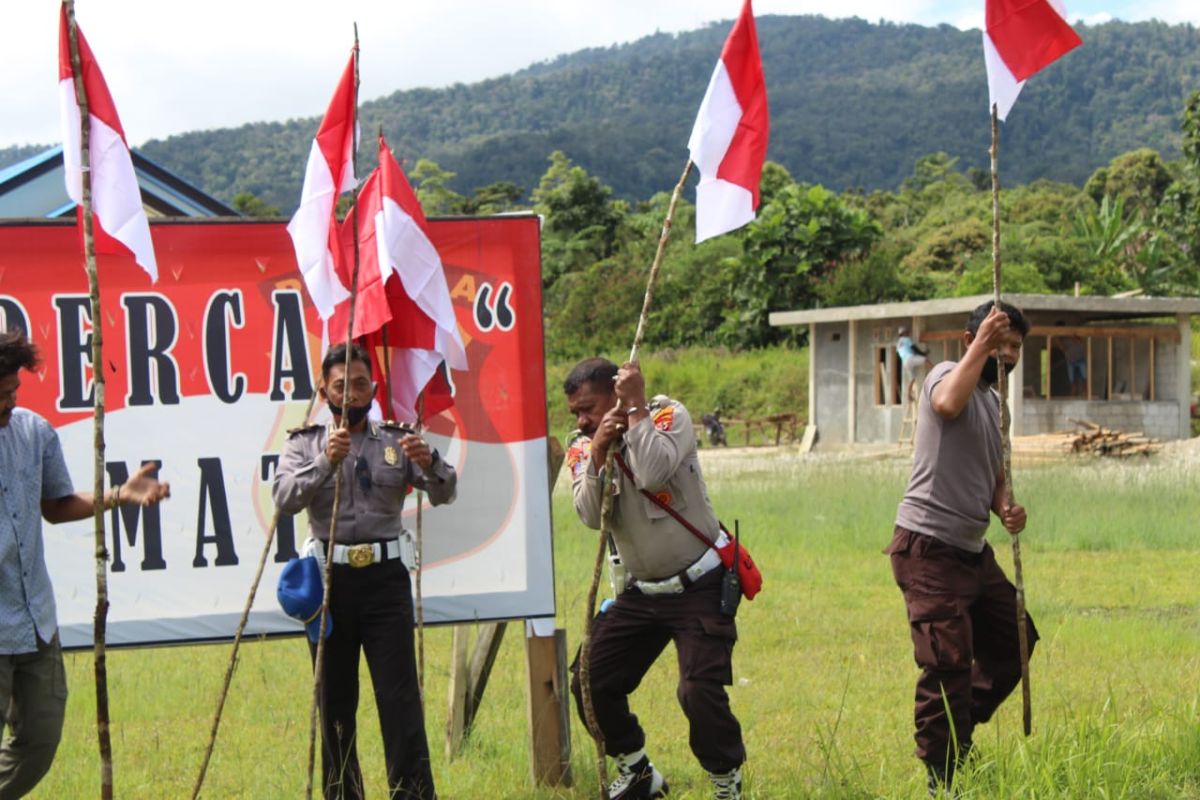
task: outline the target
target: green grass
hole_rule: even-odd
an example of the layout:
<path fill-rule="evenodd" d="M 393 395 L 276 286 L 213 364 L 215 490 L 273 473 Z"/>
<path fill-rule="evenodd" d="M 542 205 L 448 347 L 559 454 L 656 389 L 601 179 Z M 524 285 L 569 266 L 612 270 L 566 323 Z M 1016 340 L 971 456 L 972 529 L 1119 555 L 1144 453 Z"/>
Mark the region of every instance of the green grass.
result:
<path fill-rule="evenodd" d="M 802 423 L 807 414 L 808 370 L 808 349 L 779 346 L 757 350 L 733 352 L 722 349 L 700 348 L 646 352 L 641 359 L 650 395 L 661 393 L 686 400 L 686 405 L 698 424 L 700 416 L 720 407 L 724 417 L 757 418 L 780 413 L 797 413 Z M 567 412 L 561 384 L 576 361 L 547 363 L 547 400 L 552 434 L 560 439 L 574 428 L 574 421 Z M 620 364 L 628 357 L 628 352 L 602 354 Z"/>
<path fill-rule="evenodd" d="M 1021 736 L 1019 695 L 977 733 L 977 758 L 962 777 L 963 798 L 1164 798 L 1200 798 L 1200 564 L 1194 536 L 1200 467 L 1167 460 L 1133 464 L 1019 466 L 1015 489 L 1030 511 L 1030 526 L 1022 541 L 1028 599 L 1042 636 L 1032 662 L 1034 737 Z M 882 553 L 908 468 L 900 459 L 870 462 L 753 450 L 704 456 L 711 495 L 726 522 L 739 517 L 746 542 L 767 574 L 764 592 L 740 611 L 732 703 L 743 724 L 748 752 L 748 798 L 923 798 L 923 776 L 912 754 L 911 707 L 915 672 L 902 602 Z M 228 648 L 210 646 L 112 652 L 110 666 L 118 797 L 141 798 L 188 797 L 203 748 Z M 303 795 L 310 677 L 305 645 L 294 638 L 245 646 L 205 793 L 214 798 L 291 798 Z M 595 798 L 592 744 L 573 715 L 574 789 L 535 789 L 529 776 L 523 657 L 519 629 L 510 628 L 465 755 L 450 763 L 442 755 L 451 632 L 438 629 L 428 635 L 428 728 L 440 792 L 444 798 Z M 657 765 L 668 775 L 675 800 L 712 796 L 706 780 L 687 747 L 687 726 L 675 700 L 676 663 L 668 651 L 632 698 Z M 89 797 L 99 792 L 90 654 L 67 655 L 73 690 L 66 733 L 55 767 L 34 796 L 40 798 Z M 566 485 L 559 485 L 554 497 L 559 624 L 567 628 L 572 651 L 578 642 L 597 537 L 574 520 Z M 369 691 L 360 708 L 360 752 L 371 796 L 385 797 L 381 748 Z M 992 532 L 1001 564 L 1012 564 L 1006 534 Z"/>

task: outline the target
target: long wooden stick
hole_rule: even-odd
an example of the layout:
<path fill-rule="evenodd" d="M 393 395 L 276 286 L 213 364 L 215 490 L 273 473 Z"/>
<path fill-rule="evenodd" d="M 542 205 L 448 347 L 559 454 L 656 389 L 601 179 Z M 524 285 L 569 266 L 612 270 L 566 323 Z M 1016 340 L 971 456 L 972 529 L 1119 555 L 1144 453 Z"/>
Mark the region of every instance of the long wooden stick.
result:
<path fill-rule="evenodd" d="M 236 667 L 241 642 L 265 567 L 277 530 L 280 512 L 276 509 L 269 527 L 253 581 L 236 631 L 210 731 L 210 735 L 192 794 L 192 800 L 199 798 L 204 783 L 215 745 L 223 715 L 223 711 Z M 311 414 L 317 394 L 315 390 L 310 397 L 304 416 L 306 424 Z"/>
<path fill-rule="evenodd" d="M 64 0 L 68 22 L 68 35 L 76 98 L 81 118 L 81 136 L 80 159 L 82 178 L 82 214 L 85 263 L 89 286 L 92 327 L 92 356 L 94 399 L 94 459 L 93 508 L 96 586 L 97 592 L 94 616 L 94 667 L 96 690 L 97 735 L 101 766 L 101 799 L 106 800 L 113 798 L 113 769 L 105 644 L 108 607 L 107 574 L 107 553 L 104 518 L 105 439 L 105 376 L 103 366 L 103 326 L 93 227 L 90 164 L 90 135 L 89 108 L 80 55 L 73 0 Z"/>
<path fill-rule="evenodd" d="M 423 529 L 422 516 L 423 494 L 419 488 L 415 494 L 416 509 L 415 536 L 416 569 L 414 578 L 415 598 L 415 611 L 417 631 L 418 669 L 418 686 L 423 718 L 425 707 L 424 683 L 425 669 L 424 623 L 422 584 L 423 562 Z M 416 432 L 421 434 L 424 412 L 424 391 L 418 394 L 417 403 Z"/>
<path fill-rule="evenodd" d="M 671 197 L 655 255 L 648 278 L 642 311 L 640 315 L 630 356 L 631 363 L 637 361 L 638 353 L 643 340 L 658 274 L 672 227 L 675 210 L 693 166 L 693 162 L 689 160 L 684 169 Z"/>
<path fill-rule="evenodd" d="M 606 457 L 604 471 L 605 481 L 601 507 L 601 528 L 593 575 L 587 598 L 587 614 L 580 654 L 579 671 L 583 710 L 586 724 L 596 745 L 597 757 L 597 770 L 602 800 L 607 800 L 607 775 L 604 739 L 595 717 L 590 680 L 590 653 L 597 595 L 607 546 L 612 534 L 613 476 L 614 449 L 610 447 Z M 673 192 L 664 221 L 656 252 L 647 280 L 647 286 L 629 360 L 636 361 L 644 335 L 658 274 L 672 227 L 675 210 L 693 165 L 689 159 Z"/>
<path fill-rule="evenodd" d="M 1031 735 L 1031 699 L 1029 665 L 1029 649 L 1026 608 L 1019 534 L 1013 532 L 1011 539 L 1014 564 L 1014 581 L 1016 590 L 1017 620 L 1020 657 L 1022 694 L 1023 729 L 1026 736 Z M 990 152 L 992 188 L 993 230 L 992 234 L 994 302 L 996 309 L 1000 307 L 1001 293 L 1000 221 L 998 160 L 999 132 L 997 106 L 993 103 L 991 115 L 991 145 Z M 1010 410 L 1007 395 L 1007 374 L 1000 349 L 996 352 L 997 368 L 997 387 L 1000 405 L 1002 453 L 1002 473 L 1005 493 L 1010 503 L 1014 501 L 1011 472 Z"/>
<path fill-rule="evenodd" d="M 334 494 L 324 569 L 323 596 L 315 655 L 312 700 L 310 708 L 310 722 L 306 793 L 307 800 L 312 799 L 317 720 L 324 673 L 324 655 L 332 577 L 332 566 L 341 496 L 343 468 L 340 462 L 335 472 Z M 354 264 L 350 291 L 346 341 L 346 354 L 343 386 L 341 428 L 348 428 L 353 336 L 360 264 L 358 233 L 358 201 L 359 188 L 355 185 L 351 209 L 354 247 Z M 357 129 L 357 100 L 359 88 L 359 74 L 358 67 L 359 43 L 356 22 L 354 28 L 354 83 L 355 99 L 352 126 Z M 353 175 L 357 176 L 357 141 L 353 141 L 351 151 Z"/>

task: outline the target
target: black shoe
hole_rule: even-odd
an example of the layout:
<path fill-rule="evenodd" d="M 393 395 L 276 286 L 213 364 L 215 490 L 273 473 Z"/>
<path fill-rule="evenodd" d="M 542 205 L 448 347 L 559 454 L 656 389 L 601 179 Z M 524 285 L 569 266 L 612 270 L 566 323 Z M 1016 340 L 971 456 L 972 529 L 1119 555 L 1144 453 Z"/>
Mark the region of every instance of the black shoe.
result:
<path fill-rule="evenodd" d="M 927 782 L 930 797 L 939 797 L 939 787 L 943 789 L 946 797 L 953 798 L 957 797 L 954 786 L 957 771 L 961 768 L 970 757 L 972 750 L 972 743 L 960 747 L 957 758 L 949 762 L 926 762 Z"/>
<path fill-rule="evenodd" d="M 932 799 L 939 796 L 939 790 L 944 788 L 947 796 L 953 797 L 952 789 L 953 777 L 953 770 L 948 770 L 940 765 L 926 764 L 927 774 L 927 783 L 929 795 Z"/>
<path fill-rule="evenodd" d="M 615 760 L 618 770 L 618 777 L 608 786 L 608 796 L 610 800 L 655 800 L 666 796 L 669 788 L 665 780 L 642 751 L 628 756 L 616 756 Z M 631 756 L 637 756 L 637 760 L 631 760 Z"/>

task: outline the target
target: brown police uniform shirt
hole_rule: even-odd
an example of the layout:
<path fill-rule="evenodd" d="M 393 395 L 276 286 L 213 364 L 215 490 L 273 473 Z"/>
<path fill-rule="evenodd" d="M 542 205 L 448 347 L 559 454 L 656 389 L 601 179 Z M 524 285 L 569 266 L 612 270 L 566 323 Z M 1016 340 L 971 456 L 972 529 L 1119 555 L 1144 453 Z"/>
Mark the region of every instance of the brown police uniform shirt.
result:
<path fill-rule="evenodd" d="M 341 463 L 342 483 L 336 541 L 342 545 L 397 538 L 402 534 L 401 511 L 410 486 L 427 491 L 433 506 L 451 502 L 456 495 L 456 472 L 435 450 L 433 463 L 427 473 L 408 459 L 398 441 L 411 431 L 394 423 L 368 422 L 364 432 L 351 434 L 351 451 Z M 328 542 L 334 495 L 335 469 L 325 454 L 328 426 L 315 425 L 291 431 L 282 453 L 273 486 L 273 499 L 281 512 L 294 513 L 307 509 L 311 536 Z"/>
<path fill-rule="evenodd" d="M 614 463 L 616 486 L 613 501 L 613 540 L 625 566 L 634 579 L 653 581 L 674 576 L 702 557 L 708 548 L 664 510 L 639 492 L 643 488 L 657 495 L 697 529 L 715 541 L 720 529 L 701 474 L 695 433 L 690 416 L 682 404 L 659 395 L 650 403 L 650 415 L 632 426 L 616 446 L 635 477 L 633 481 Z M 593 529 L 600 529 L 604 464 L 594 463 L 590 456 L 591 439 L 576 430 L 569 439 L 567 461 L 571 474 L 575 510 L 584 524 Z"/>
<path fill-rule="evenodd" d="M 933 410 L 932 391 L 958 363 L 946 360 L 932 368 L 922 387 L 914 445 L 913 468 L 905 495 L 898 507 L 896 525 L 918 533 L 926 534 L 953 546 L 975 553 L 983 551 L 985 535 L 990 522 L 990 511 L 1001 465 L 1001 439 L 999 427 L 999 399 L 995 390 L 981 381 L 974 389 L 964 410 L 954 419 L 943 418 Z"/>

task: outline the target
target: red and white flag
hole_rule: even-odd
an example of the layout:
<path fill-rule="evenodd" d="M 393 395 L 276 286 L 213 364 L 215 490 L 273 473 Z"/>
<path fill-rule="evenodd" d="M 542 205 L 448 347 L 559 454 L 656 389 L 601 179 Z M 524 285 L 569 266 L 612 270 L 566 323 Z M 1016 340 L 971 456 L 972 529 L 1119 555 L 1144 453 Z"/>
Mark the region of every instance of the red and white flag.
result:
<path fill-rule="evenodd" d="M 453 404 L 448 378 L 448 369 L 467 370 L 467 361 L 441 260 L 428 235 L 427 223 L 416 196 L 382 137 L 379 138 L 379 166 L 368 178 L 359 193 L 359 274 L 354 337 L 366 336 L 368 348 L 377 353 L 386 345 L 390 357 L 391 416 L 402 421 L 416 421 L 418 396 L 425 391 L 424 415 L 427 419 Z M 343 224 L 341 270 L 349 285 L 353 261 L 353 241 L 349 236 L 351 220 Z M 330 330 L 340 333 L 346 329 L 349 301 L 340 304 L 330 321 Z"/>
<path fill-rule="evenodd" d="M 983 39 L 989 90 L 989 106 L 996 105 L 998 119 L 1004 120 L 1015 102 L 1025 80 L 1083 42 L 1066 21 L 1067 12 L 1061 0 L 986 0 L 986 21 Z"/>
<path fill-rule="evenodd" d="M 700 172 L 696 203 L 696 242 L 736 229 L 753 220 L 759 203 L 759 183 L 768 145 L 769 123 L 767 97 L 751 2 L 745 0 L 741 13 L 725 43 L 699 111 L 689 142 L 690 157 Z"/>
<path fill-rule="evenodd" d="M 352 54 L 313 142 L 307 164 L 300 205 L 286 228 L 293 241 L 297 262 L 312 301 L 322 319 L 328 320 L 338 303 L 349 297 L 349 292 L 337 276 L 333 252 L 339 247 L 335 211 L 338 194 L 354 189 L 353 150 L 356 143 L 355 50 Z"/>
<path fill-rule="evenodd" d="M 131 253 L 136 261 L 149 275 L 153 283 L 157 281 L 157 266 L 150 231 L 130 153 L 115 105 L 99 67 L 81 29 L 76 25 L 76 35 L 88 109 L 91 198 L 97 252 L 123 254 Z M 59 47 L 59 80 L 65 182 L 67 194 L 77 204 L 81 216 L 83 198 L 81 112 L 77 97 L 71 57 L 67 10 L 65 5 L 61 6 Z"/>

